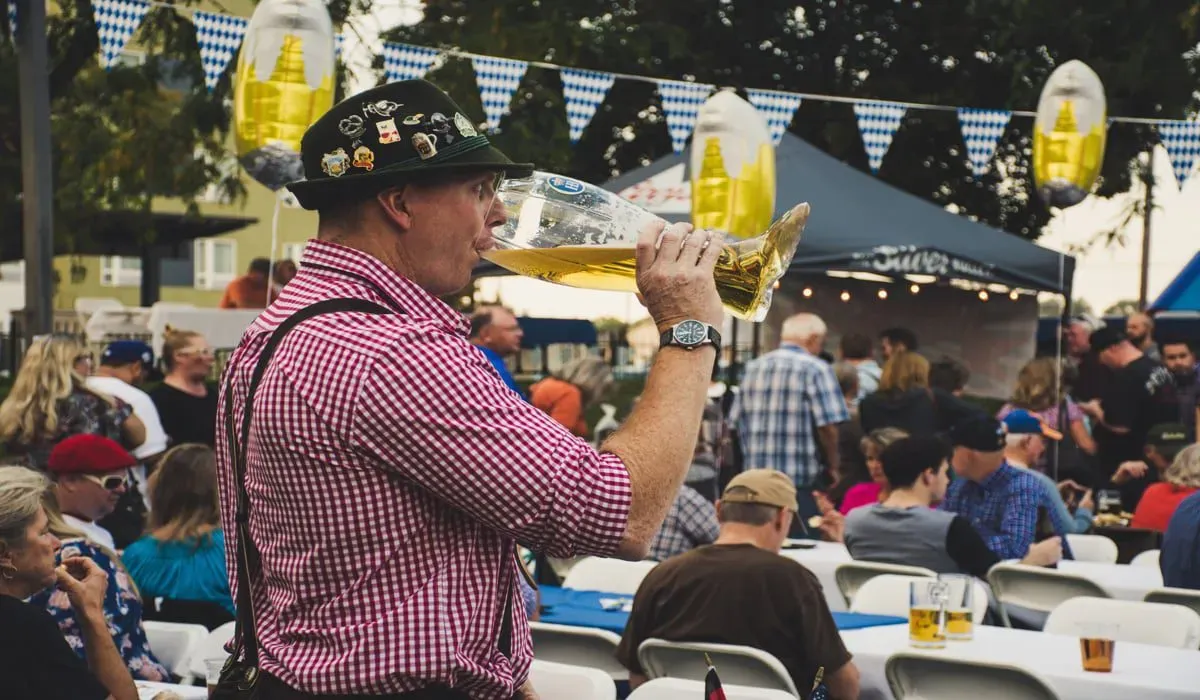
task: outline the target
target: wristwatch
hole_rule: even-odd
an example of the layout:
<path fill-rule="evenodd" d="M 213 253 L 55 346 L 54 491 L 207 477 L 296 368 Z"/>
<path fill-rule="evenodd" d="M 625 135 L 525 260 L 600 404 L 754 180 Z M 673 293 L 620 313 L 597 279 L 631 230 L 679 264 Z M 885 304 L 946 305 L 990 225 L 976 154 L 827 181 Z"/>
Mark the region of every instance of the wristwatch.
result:
<path fill-rule="evenodd" d="M 721 337 L 719 331 L 712 325 L 695 320 L 684 320 L 663 332 L 660 338 L 660 347 L 675 346 L 690 350 L 707 345 L 712 345 L 719 354 L 721 346 Z"/>

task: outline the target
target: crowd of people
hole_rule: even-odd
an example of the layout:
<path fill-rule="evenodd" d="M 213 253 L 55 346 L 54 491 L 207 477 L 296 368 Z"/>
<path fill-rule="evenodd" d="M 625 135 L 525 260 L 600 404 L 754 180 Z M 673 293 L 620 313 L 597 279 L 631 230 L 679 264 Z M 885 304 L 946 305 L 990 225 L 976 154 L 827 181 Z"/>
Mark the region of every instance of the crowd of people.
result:
<path fill-rule="evenodd" d="M 162 347 L 162 383 L 144 392 L 156 359 L 145 344 L 121 340 L 94 359 L 75 338 L 51 335 L 33 340 L 0 411 L 0 611 L 0 681 L 18 697 L 134 700 L 136 679 L 167 680 L 170 674 L 147 643 L 143 620 L 160 619 L 216 626 L 237 618 L 239 650 L 250 637 L 258 653 L 232 659 L 224 668 L 264 700 L 383 697 L 408 700 L 535 700 L 529 620 L 538 615 L 538 594 L 519 549 L 536 553 L 538 576 L 580 555 L 661 560 L 638 591 L 618 654 L 635 687 L 646 679 L 635 652 L 650 637 L 745 644 L 772 652 L 802 689 L 822 674 L 832 698 L 857 698 L 860 678 L 812 572 L 778 553 L 791 536 L 842 541 L 855 558 L 980 575 L 1001 560 L 1049 566 L 1072 554 L 1065 535 L 1090 528 L 1099 490 L 1117 489 L 1135 525 L 1163 530 L 1162 565 L 1166 585 L 1200 589 L 1200 447 L 1196 447 L 1196 354 L 1184 343 L 1154 345 L 1151 319 L 1132 318 L 1127 335 L 1077 319 L 1066 329 L 1070 366 L 1039 358 L 1024 367 L 1008 403 L 992 416 L 963 396 L 970 372 L 950 358 L 925 359 L 915 333 L 896 327 L 871 337 L 844 333 L 835 358 L 826 354 L 827 324 L 810 313 L 783 322 L 780 347 L 749 363 L 735 389 L 717 380 L 723 308 L 713 280 L 720 238 L 685 224 L 650 223 L 637 234 L 637 286 L 663 341 L 632 411 L 617 426 L 590 427 L 585 416 L 612 386 L 611 369 L 596 357 L 580 357 L 523 391 L 504 362 L 521 347 L 521 326 L 509 308 L 486 306 L 467 319 L 439 299 L 463 288 L 507 213 L 495 194 L 500 174 L 526 173 L 479 134 L 449 96 L 427 81 L 391 82 L 346 99 L 312 125 L 301 142 L 306 180 L 288 185 L 302 207 L 319 212 L 318 234 L 281 283 L 264 260 L 229 287 L 223 307 L 250 308 L 272 296 L 227 362 L 219 392 L 210 388 L 214 352 L 198 334 L 171 330 Z M 348 173 L 328 160 L 348 147 L 373 153 L 372 167 Z"/>
<path fill-rule="evenodd" d="M 165 334 L 161 380 L 148 394 L 143 387 L 158 368 L 151 348 L 141 341 L 123 340 L 109 344 L 96 360 L 75 336 L 40 336 L 30 344 L 7 397 L 0 404 L 0 440 L 4 456 L 0 472 L 0 579 L 17 590 L 25 608 L 13 608 L 5 620 L 5 639 L 20 643 L 21 651 L 4 657 L 26 671 L 20 680 L 31 689 L 70 689 L 64 695 L 85 697 L 99 682 L 118 699 L 137 680 L 168 682 L 173 678 L 150 648 L 142 621 L 151 619 L 202 624 L 211 629 L 235 618 L 224 561 L 224 542 L 218 514 L 215 454 L 216 393 L 207 385 L 215 357 L 201 335 L 176 329 Z M 19 664 L 23 654 L 53 660 L 50 664 Z M 48 557 L 49 561 L 22 562 L 24 555 Z"/>

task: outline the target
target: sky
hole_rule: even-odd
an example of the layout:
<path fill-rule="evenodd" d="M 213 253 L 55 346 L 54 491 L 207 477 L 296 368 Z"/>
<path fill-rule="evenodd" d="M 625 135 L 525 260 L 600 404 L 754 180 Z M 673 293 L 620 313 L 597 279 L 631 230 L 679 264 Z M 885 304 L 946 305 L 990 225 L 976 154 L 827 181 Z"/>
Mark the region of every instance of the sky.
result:
<path fill-rule="evenodd" d="M 1056 213 L 1038 242 L 1042 246 L 1076 255 L 1075 297 L 1086 299 L 1097 313 L 1118 301 L 1138 298 L 1142 238 L 1142 220 L 1136 217 L 1124 231 L 1123 243 L 1097 244 L 1080 253 L 1079 247 L 1113 225 L 1120 212 L 1129 205 L 1129 196 L 1144 197 L 1143 191 L 1106 200 L 1094 196 L 1069 209 Z M 1148 299 L 1152 301 L 1200 248 L 1200 174 L 1179 189 L 1165 150 L 1159 147 L 1155 159 L 1155 207 L 1152 217 Z M 491 301 L 497 298 L 524 316 L 592 319 L 611 316 L 631 323 L 647 316 L 643 307 L 629 294 L 575 289 L 526 278 L 512 277 L 480 280 L 480 299 Z M 392 3 L 376 3 L 374 14 L 352 18 L 353 31 L 347 33 L 345 51 L 352 75 L 352 90 L 366 89 L 378 79 L 370 67 L 373 56 L 382 51 L 379 35 L 385 28 L 418 22 L 422 16 L 420 0 L 402 0 Z"/>

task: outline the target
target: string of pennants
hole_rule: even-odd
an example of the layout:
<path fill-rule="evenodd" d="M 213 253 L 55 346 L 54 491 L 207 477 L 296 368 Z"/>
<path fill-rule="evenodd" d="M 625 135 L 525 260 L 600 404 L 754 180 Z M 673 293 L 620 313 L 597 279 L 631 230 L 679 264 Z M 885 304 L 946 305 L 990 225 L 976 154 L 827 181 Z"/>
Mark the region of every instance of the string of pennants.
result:
<path fill-rule="evenodd" d="M 443 55 L 470 59 L 489 128 L 496 129 L 509 110 L 512 99 L 530 65 L 558 71 L 561 77 L 571 142 L 578 142 L 617 78 L 656 83 L 674 152 L 682 152 L 695 127 L 699 109 L 716 87 L 710 84 L 579 69 L 550 64 L 386 42 L 383 46 L 384 70 L 388 82 L 424 77 Z M 1033 117 L 1033 112 L 979 109 L 844 98 L 751 88 L 746 90 L 750 102 L 763 115 L 775 144 L 779 143 L 804 99 L 852 103 L 871 170 L 877 173 L 908 110 L 956 110 L 969 164 L 976 177 L 987 172 L 999 141 L 1014 116 Z M 207 88 L 213 91 L 240 46 L 249 22 L 245 17 L 194 10 L 193 17 Z M 108 68 L 116 64 L 124 48 L 139 27 L 150 6 L 162 4 L 154 0 L 92 0 L 99 37 L 101 66 Z M 1159 120 L 1113 117 L 1107 122 L 1130 122 L 1154 125 L 1170 159 L 1178 184 L 1182 186 L 1200 160 L 1200 122 L 1196 120 Z M 15 29 L 18 19 L 14 0 L 7 0 L 9 25 Z M 337 35 L 336 50 L 340 57 L 343 35 Z"/>

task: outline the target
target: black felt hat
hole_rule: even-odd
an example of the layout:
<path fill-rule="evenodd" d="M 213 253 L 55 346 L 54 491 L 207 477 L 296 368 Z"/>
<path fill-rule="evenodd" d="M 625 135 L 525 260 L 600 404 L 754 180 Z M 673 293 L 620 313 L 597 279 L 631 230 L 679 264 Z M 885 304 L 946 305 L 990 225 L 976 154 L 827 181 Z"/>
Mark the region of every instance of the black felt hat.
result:
<path fill-rule="evenodd" d="M 301 141 L 301 157 L 306 179 L 287 185 L 304 209 L 316 209 L 350 195 L 357 196 L 406 182 L 419 181 L 424 174 L 484 169 L 502 171 L 513 177 L 527 176 L 532 170 L 532 164 L 516 164 L 493 146 L 451 98 L 434 84 L 424 80 L 408 80 L 386 84 L 349 97 L 333 107 L 308 128 Z"/>

